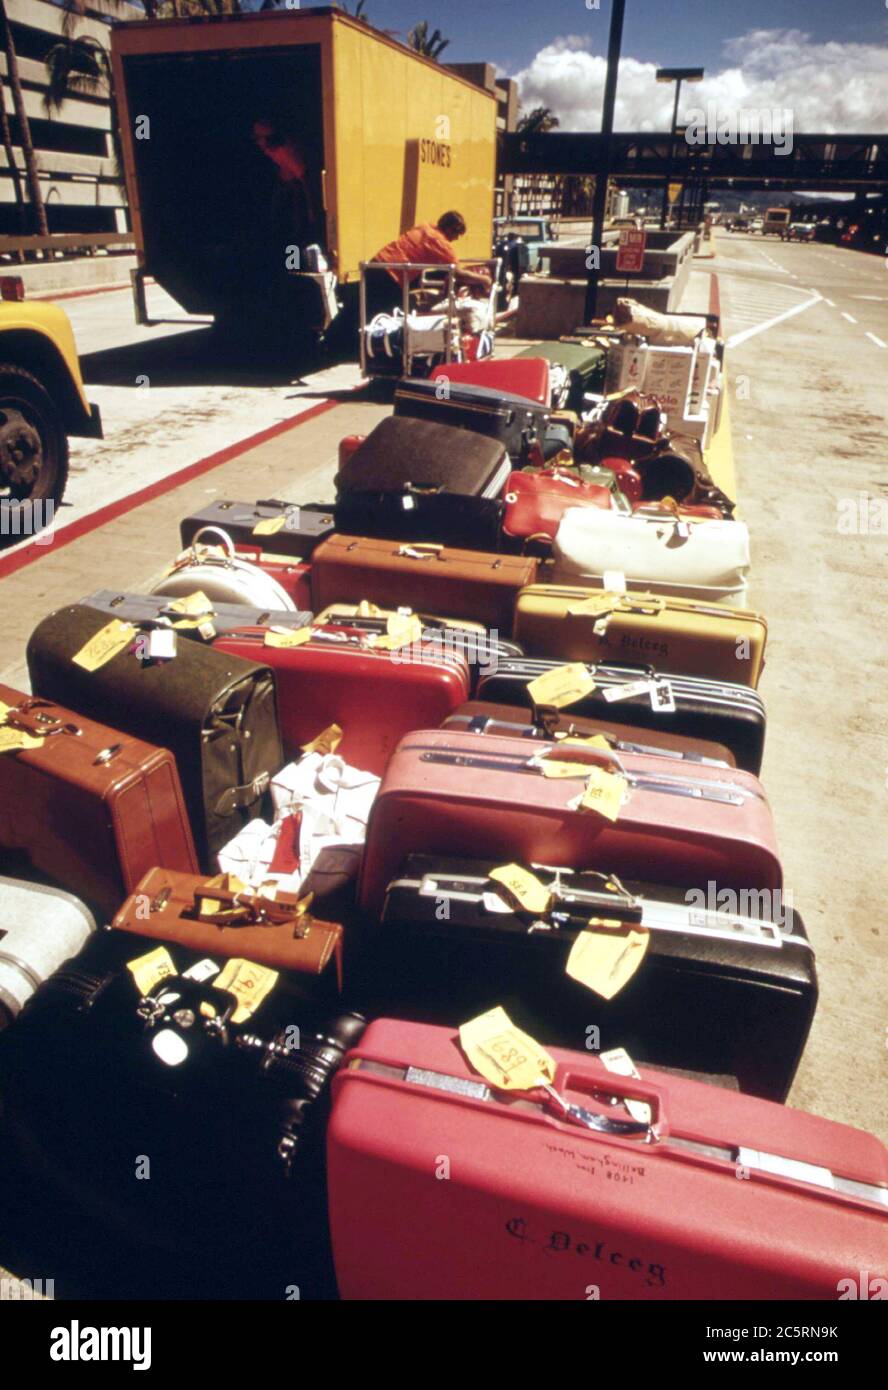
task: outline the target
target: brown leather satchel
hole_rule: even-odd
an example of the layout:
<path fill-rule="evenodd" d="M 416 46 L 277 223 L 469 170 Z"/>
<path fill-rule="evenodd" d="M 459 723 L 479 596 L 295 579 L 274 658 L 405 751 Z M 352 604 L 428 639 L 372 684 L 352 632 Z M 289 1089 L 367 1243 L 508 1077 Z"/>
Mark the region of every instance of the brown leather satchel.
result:
<path fill-rule="evenodd" d="M 714 482 L 705 462 L 700 444 L 693 436 L 671 434 L 666 436 L 643 458 L 637 460 L 634 466 L 642 479 L 643 500 L 647 501 L 670 497 L 683 504 L 715 507 L 727 518 L 732 517 L 736 504 Z"/>
<path fill-rule="evenodd" d="M 308 910 L 311 900 L 279 891 L 273 899 L 251 890 L 238 891 L 227 874 L 211 878 L 154 868 L 147 873 L 113 919 L 113 928 L 213 955 L 244 958 L 275 968 L 321 976 L 334 957 L 339 991 L 342 987 L 342 925 L 313 919 Z"/>

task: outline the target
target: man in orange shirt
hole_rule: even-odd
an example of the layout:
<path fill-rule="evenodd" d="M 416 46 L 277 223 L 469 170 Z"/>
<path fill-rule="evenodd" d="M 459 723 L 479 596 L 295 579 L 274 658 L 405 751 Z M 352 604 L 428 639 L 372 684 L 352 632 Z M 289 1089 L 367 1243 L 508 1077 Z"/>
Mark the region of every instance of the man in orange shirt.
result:
<path fill-rule="evenodd" d="M 422 265 L 457 265 L 459 260 L 452 244 L 466 232 L 466 223 L 461 214 L 455 211 L 444 212 L 436 224 L 424 223 L 410 229 L 378 251 L 372 259 L 377 262 L 410 262 Z M 421 270 L 370 272 L 366 277 L 368 322 L 377 313 L 390 311 L 396 301 L 393 291 L 392 281 L 401 292 L 405 278 L 410 283 L 419 278 Z M 489 292 L 491 285 L 490 274 L 461 267 L 455 277 L 458 283 L 477 285 Z M 399 293 L 396 300 L 399 305 L 403 296 Z"/>

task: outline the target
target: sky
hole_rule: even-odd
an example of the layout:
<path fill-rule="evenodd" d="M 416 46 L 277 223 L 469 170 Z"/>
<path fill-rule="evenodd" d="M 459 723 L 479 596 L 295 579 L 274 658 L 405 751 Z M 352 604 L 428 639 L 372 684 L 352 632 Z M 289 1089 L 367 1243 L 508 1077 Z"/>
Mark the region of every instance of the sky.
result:
<path fill-rule="evenodd" d="M 704 82 L 683 89 L 680 119 L 692 108 L 714 102 L 721 108 L 791 109 L 797 132 L 888 133 L 888 0 L 695 0 L 627 0 L 614 126 L 624 130 L 668 130 L 674 90 L 653 81 L 656 66 L 703 66 Z M 598 129 L 605 70 L 611 0 L 567 0 L 365 0 L 367 14 L 376 27 L 393 29 L 402 38 L 419 18 L 451 40 L 442 61 L 488 61 L 519 81 L 523 109 L 546 104 L 559 116 L 562 130 Z"/>

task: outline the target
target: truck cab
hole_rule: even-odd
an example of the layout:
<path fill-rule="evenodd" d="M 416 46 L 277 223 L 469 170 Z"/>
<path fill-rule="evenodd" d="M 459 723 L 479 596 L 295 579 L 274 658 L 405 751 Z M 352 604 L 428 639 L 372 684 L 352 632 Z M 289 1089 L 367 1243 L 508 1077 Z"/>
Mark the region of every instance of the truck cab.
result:
<path fill-rule="evenodd" d="M 788 233 L 791 219 L 791 209 L 783 207 L 773 207 L 767 209 L 764 216 L 762 228 L 762 236 L 773 234 L 785 239 Z"/>

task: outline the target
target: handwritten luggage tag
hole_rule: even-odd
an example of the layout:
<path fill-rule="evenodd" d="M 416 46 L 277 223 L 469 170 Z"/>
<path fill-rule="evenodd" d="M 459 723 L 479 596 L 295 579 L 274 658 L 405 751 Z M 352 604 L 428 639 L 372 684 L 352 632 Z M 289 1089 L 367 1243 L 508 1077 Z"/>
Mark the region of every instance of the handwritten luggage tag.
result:
<path fill-rule="evenodd" d="M 498 885 L 526 912 L 536 917 L 543 916 L 549 909 L 551 902 L 551 892 L 536 876 L 522 866 L 511 863 L 491 870 L 487 877 Z"/>
<path fill-rule="evenodd" d="M 582 794 L 569 803 L 569 808 L 573 810 L 591 811 L 601 815 L 612 822 L 617 822 L 628 790 L 628 780 L 623 776 L 598 767 L 587 768 L 587 784 Z"/>
<path fill-rule="evenodd" d="M 407 614 L 398 612 L 388 615 L 386 622 L 386 634 L 378 636 L 373 646 L 377 650 L 396 651 L 408 645 L 412 645 L 420 641 L 422 636 L 422 624 L 420 618 L 414 613 Z"/>
<path fill-rule="evenodd" d="M 234 994 L 239 1003 L 232 1017 L 233 1023 L 242 1023 L 251 1017 L 274 987 L 279 978 L 279 972 L 241 958 L 233 958 L 226 962 L 215 982 L 215 987 Z"/>
<path fill-rule="evenodd" d="M 7 752 L 15 752 L 40 748 L 45 741 L 44 737 L 31 734 L 23 729 L 19 729 L 7 723 L 8 718 L 12 710 L 6 703 L 0 701 L 0 754 Z"/>
<path fill-rule="evenodd" d="M 498 1006 L 459 1027 L 460 1044 L 470 1064 L 494 1088 L 509 1091 L 525 1091 L 552 1084 L 556 1073 L 556 1063 L 549 1053 L 531 1037 L 516 1027 L 502 1007 Z"/>
<path fill-rule="evenodd" d="M 172 620 L 172 629 L 185 631 L 196 630 L 205 641 L 211 641 L 218 633 L 212 621 L 214 614 L 212 603 L 203 591 L 198 590 L 191 594 L 171 601 L 165 608 L 166 613 L 182 615 Z"/>
<path fill-rule="evenodd" d="M 127 963 L 127 968 L 133 976 L 137 988 L 142 996 L 148 995 L 160 979 L 177 974 L 175 965 L 166 947 L 161 946 Z"/>
<path fill-rule="evenodd" d="M 284 529 L 287 519 L 286 514 L 282 513 L 279 516 L 261 519 L 253 526 L 251 534 L 255 537 L 259 537 L 273 535 Z"/>
<path fill-rule="evenodd" d="M 95 672 L 129 647 L 137 636 L 137 630 L 134 625 L 114 618 L 88 640 L 72 658 L 73 663 L 90 673 Z"/>

